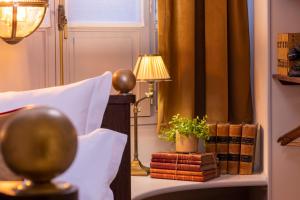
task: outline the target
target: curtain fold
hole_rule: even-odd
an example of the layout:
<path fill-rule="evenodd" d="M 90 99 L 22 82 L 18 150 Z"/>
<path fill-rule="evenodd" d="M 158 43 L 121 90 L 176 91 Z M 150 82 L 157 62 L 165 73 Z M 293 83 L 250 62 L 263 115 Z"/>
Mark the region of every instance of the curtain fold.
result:
<path fill-rule="evenodd" d="M 159 52 L 162 56 L 171 76 L 172 82 L 163 82 L 159 84 L 158 105 L 158 129 L 161 123 L 168 121 L 172 115 L 179 113 L 184 116 L 192 117 L 194 113 L 194 89 L 195 85 L 193 76 L 194 72 L 195 58 L 195 17 L 194 8 L 195 4 L 194 0 L 158 0 L 158 4 L 159 12 L 158 11 L 159 25 L 158 29 L 159 35 Z"/>
<path fill-rule="evenodd" d="M 163 57 L 170 72 L 172 82 L 160 84 L 159 91 L 158 116 L 158 129 L 161 123 L 168 121 L 172 115 L 179 113 L 188 117 L 208 115 L 210 122 L 230 122 L 235 123 L 252 122 L 252 104 L 250 84 L 250 45 L 247 0 L 158 0 L 159 48 L 159 52 Z"/>

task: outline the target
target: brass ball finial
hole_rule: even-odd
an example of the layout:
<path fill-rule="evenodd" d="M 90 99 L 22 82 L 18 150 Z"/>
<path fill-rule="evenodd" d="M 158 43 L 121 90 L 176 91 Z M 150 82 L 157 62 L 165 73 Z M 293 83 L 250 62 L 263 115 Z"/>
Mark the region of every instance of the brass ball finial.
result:
<path fill-rule="evenodd" d="M 136 78 L 132 71 L 131 70 L 127 70 L 121 69 L 122 70 L 117 70 L 113 75 L 113 79 L 112 84 L 113 82 L 113 87 L 122 94 L 124 94 L 128 93 L 135 87 L 136 83 Z"/>
<path fill-rule="evenodd" d="M 75 158 L 77 149 L 77 136 L 75 128 L 68 118 L 61 112 L 55 109 L 47 107 L 33 107 L 28 109 L 19 111 L 11 117 L 4 123 L 0 136 L 0 145 L 4 160 L 9 168 L 15 173 L 20 176 L 30 180 L 34 183 L 50 183 L 51 179 L 61 174 L 69 168 Z"/>

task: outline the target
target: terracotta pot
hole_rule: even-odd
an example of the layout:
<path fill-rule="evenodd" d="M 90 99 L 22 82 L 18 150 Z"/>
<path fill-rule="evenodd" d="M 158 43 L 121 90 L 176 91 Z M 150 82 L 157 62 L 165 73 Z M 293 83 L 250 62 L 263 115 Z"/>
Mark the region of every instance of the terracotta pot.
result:
<path fill-rule="evenodd" d="M 176 133 L 176 152 L 186 153 L 190 153 L 197 152 L 198 150 L 198 143 L 199 139 L 194 136 L 185 136 L 178 133 Z"/>

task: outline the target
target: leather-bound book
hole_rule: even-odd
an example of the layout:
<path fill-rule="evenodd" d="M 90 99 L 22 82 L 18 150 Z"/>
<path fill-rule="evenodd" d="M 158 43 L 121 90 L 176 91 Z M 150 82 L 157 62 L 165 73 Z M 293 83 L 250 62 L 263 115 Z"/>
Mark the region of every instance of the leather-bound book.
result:
<path fill-rule="evenodd" d="M 253 173 L 254 159 L 255 150 L 257 131 L 257 125 L 253 124 L 246 124 L 248 125 L 244 125 L 242 129 L 242 133 L 240 159 L 240 172 L 238 172 L 242 175 L 250 175 Z"/>
<path fill-rule="evenodd" d="M 213 153 L 193 153 L 187 154 L 171 152 L 160 152 L 158 153 L 153 153 L 152 155 L 152 159 L 158 159 L 175 160 L 184 160 L 197 161 L 208 162 L 215 158 Z"/>
<path fill-rule="evenodd" d="M 216 153 L 217 151 L 217 145 L 216 147 L 217 139 L 217 124 L 208 124 L 209 131 L 208 135 L 209 133 L 209 139 L 206 143 L 206 147 L 205 145 L 206 151 L 208 153 Z"/>
<path fill-rule="evenodd" d="M 240 158 L 241 142 L 242 129 L 242 125 L 241 124 L 239 125 L 230 125 L 229 132 L 229 143 L 228 162 L 228 173 L 232 175 L 236 175 L 239 174 L 239 162 Z"/>
<path fill-rule="evenodd" d="M 184 164 L 199 165 L 204 164 L 206 163 L 201 161 L 185 160 L 178 160 L 162 159 L 156 159 L 154 158 L 150 160 L 153 162 L 168 163 L 173 163 Z M 212 163 L 213 161 L 212 159 L 210 162 L 206 162 L 208 163 Z"/>
<path fill-rule="evenodd" d="M 203 165 L 193 165 L 183 164 L 165 163 L 151 162 L 150 165 L 151 168 L 158 169 L 178 170 L 187 171 L 192 171 L 199 172 L 217 168 L 216 162 L 212 163 L 213 164 Z"/>
<path fill-rule="evenodd" d="M 213 174 L 216 174 L 217 176 L 217 169 L 212 169 L 204 171 L 198 172 L 190 171 L 174 170 L 160 169 L 150 168 L 150 173 L 168 174 L 177 175 L 175 174 L 179 175 L 196 176 L 205 176 Z"/>
<path fill-rule="evenodd" d="M 186 181 L 203 182 L 210 180 L 214 178 L 216 178 L 216 174 L 212 173 L 211 175 L 203 176 L 194 176 L 180 175 L 166 174 L 154 173 L 150 173 L 150 177 L 153 178 L 162 179 L 179 180 Z"/>
<path fill-rule="evenodd" d="M 227 174 L 228 164 L 228 150 L 229 146 L 228 144 L 229 128 L 229 124 L 217 124 L 217 157 L 219 158 L 220 168 L 221 174 Z"/>

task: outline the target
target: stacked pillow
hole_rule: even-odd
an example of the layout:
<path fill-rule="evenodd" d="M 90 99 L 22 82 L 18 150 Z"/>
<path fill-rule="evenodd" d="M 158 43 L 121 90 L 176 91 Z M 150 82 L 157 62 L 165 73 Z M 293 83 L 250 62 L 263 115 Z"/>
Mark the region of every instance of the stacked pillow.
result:
<path fill-rule="evenodd" d="M 79 200 L 113 200 L 113 193 L 110 187 L 110 185 L 116 176 L 121 162 L 122 156 L 127 140 L 127 135 L 106 129 L 98 129 L 90 133 L 79 137 L 78 152 L 75 160 L 71 167 L 61 176 L 56 179 L 58 181 L 65 181 L 76 185 L 79 189 Z"/>
<path fill-rule="evenodd" d="M 79 147 L 76 158 L 70 169 L 57 180 L 67 181 L 79 187 L 80 200 L 114 199 L 110 186 L 118 171 L 122 156 L 128 136 L 105 129 L 100 129 L 103 117 L 108 101 L 111 88 L 112 76 L 111 72 L 106 72 L 101 76 L 89 79 L 68 85 L 48 88 L 21 92 L 10 92 L 0 93 L 0 112 L 5 112 L 30 105 L 40 105 L 53 107 L 61 111 L 69 118 L 76 128 L 79 138 Z M 0 180 L 14 180 L 19 179 L 5 165 L 0 151 Z"/>
<path fill-rule="evenodd" d="M 107 72 L 100 76 L 64 86 L 53 87 L 35 90 L 16 92 L 8 92 L 0 93 L 0 112 L 4 112 L 29 105 L 40 105 L 53 107 L 61 111 L 68 116 L 76 128 L 78 135 L 82 135 L 90 132 L 100 127 L 107 104 L 111 88 L 112 76 L 111 72 Z"/>

